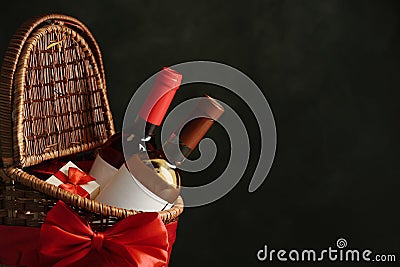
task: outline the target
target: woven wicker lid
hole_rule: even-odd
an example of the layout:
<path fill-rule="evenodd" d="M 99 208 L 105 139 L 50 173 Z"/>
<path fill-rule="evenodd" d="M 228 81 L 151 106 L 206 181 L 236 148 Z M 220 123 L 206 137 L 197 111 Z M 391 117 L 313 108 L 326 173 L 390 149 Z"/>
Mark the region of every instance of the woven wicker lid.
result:
<path fill-rule="evenodd" d="M 25 167 L 34 165 L 46 160 L 90 150 L 104 143 L 114 132 L 113 122 L 106 94 L 106 87 L 103 63 L 99 47 L 90 31 L 79 20 L 65 15 L 52 14 L 35 18 L 22 25 L 14 35 L 5 56 L 2 66 L 0 80 L 0 134 L 1 154 L 3 165 Z"/>

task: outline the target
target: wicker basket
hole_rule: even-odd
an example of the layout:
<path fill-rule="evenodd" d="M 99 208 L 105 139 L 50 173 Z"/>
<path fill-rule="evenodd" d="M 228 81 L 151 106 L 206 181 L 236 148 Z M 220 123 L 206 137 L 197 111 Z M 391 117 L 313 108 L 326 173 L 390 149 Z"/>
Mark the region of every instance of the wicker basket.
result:
<path fill-rule="evenodd" d="M 35 176 L 28 173 L 28 167 L 36 165 L 48 160 L 64 157 L 74 157 L 78 154 L 90 154 L 97 147 L 103 144 L 114 131 L 113 122 L 107 98 L 103 63 L 98 45 L 86 26 L 76 19 L 64 15 L 52 14 L 35 18 L 22 25 L 13 37 L 5 56 L 1 71 L 0 86 L 0 136 L 2 167 L 0 171 L 0 225 L 40 227 L 48 212 L 58 200 L 63 200 L 88 221 L 93 229 L 101 231 L 112 225 L 118 220 L 137 213 L 137 211 L 113 207 L 79 196 L 47 183 Z M 170 210 L 159 212 L 161 218 L 165 224 L 176 220 L 183 210 L 183 201 L 179 198 L 177 204 Z"/>

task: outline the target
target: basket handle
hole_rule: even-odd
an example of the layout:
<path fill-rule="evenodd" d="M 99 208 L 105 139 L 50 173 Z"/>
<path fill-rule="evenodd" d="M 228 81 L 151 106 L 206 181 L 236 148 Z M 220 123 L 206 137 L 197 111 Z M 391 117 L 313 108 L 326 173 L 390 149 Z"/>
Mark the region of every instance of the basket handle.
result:
<path fill-rule="evenodd" d="M 13 92 L 14 74 L 17 68 L 18 60 L 25 42 L 37 27 L 44 23 L 50 23 L 59 22 L 71 25 L 75 28 L 79 29 L 87 38 L 87 42 L 89 46 L 94 48 L 95 57 L 102 77 L 104 86 L 106 85 L 104 68 L 98 44 L 86 26 L 78 20 L 70 16 L 59 14 L 50 14 L 42 16 L 34 17 L 26 22 L 19 28 L 10 41 L 9 46 L 5 54 L 3 63 L 1 68 L 0 81 L 0 148 L 2 165 L 5 167 L 11 166 L 18 162 L 18 158 L 14 158 L 14 151 L 19 150 L 14 146 L 15 142 L 13 135 Z"/>

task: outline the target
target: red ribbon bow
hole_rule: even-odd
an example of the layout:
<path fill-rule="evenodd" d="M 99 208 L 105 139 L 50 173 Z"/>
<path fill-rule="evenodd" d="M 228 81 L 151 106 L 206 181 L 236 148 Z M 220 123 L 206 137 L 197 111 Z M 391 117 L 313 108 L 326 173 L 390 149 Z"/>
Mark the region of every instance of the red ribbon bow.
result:
<path fill-rule="evenodd" d="M 159 216 L 155 213 L 146 213 L 134 215 L 120 221 L 103 233 L 96 233 L 92 231 L 86 222 L 81 219 L 78 215 L 60 200 L 47 214 L 46 219 L 41 228 L 36 228 L 21 226 L 10 226 L 0 225 L 0 264 L 16 266 L 38 267 L 59 266 L 95 266 L 99 267 L 106 266 L 116 267 L 125 266 L 161 266 L 168 265 L 168 259 L 165 265 L 166 257 L 170 255 L 176 237 L 177 221 L 168 224 L 164 226 Z M 168 252 L 165 251 L 168 246 Z"/>
<path fill-rule="evenodd" d="M 119 266 L 139 266 L 143 267 L 164 266 L 167 264 L 168 254 L 168 245 L 167 231 L 161 219 L 157 213 L 143 213 L 132 216 L 120 221 L 104 232 L 93 232 L 89 225 L 69 207 L 64 202 L 59 201 L 48 213 L 45 221 L 41 228 L 39 243 L 39 250 L 40 266 Z"/>
<path fill-rule="evenodd" d="M 62 171 L 58 171 L 54 176 L 56 176 L 59 180 L 63 182 L 64 183 L 58 186 L 63 189 L 79 195 L 86 198 L 89 198 L 90 196 L 89 192 L 88 192 L 79 185 L 81 185 L 86 184 L 91 181 L 93 181 L 96 179 L 82 171 L 81 170 L 74 167 L 69 167 L 68 172 L 68 176 L 63 173 Z"/>

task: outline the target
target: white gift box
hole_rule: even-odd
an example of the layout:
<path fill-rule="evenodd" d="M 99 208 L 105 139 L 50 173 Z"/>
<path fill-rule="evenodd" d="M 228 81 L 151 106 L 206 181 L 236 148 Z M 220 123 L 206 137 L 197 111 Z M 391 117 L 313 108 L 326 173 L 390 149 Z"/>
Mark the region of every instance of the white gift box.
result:
<path fill-rule="evenodd" d="M 85 184 L 79 185 L 80 187 L 89 193 L 90 197 L 90 199 L 94 199 L 99 193 L 100 189 L 100 185 L 95 181 L 91 181 Z M 70 161 L 62 167 L 59 171 L 63 172 L 68 178 L 68 172 L 70 167 L 72 167 L 78 169 L 82 171 L 80 168 L 78 168 L 75 164 Z M 51 176 L 51 177 L 46 180 L 46 182 L 54 185 L 58 187 L 59 186 L 64 183 L 54 175 Z"/>

